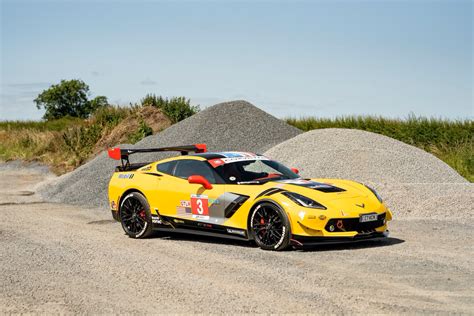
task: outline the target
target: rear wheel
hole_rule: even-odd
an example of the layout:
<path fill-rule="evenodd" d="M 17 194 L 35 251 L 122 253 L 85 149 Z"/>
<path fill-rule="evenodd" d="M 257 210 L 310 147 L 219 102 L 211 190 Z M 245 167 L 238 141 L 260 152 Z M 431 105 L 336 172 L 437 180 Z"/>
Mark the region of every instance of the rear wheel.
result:
<path fill-rule="evenodd" d="M 261 249 L 268 250 L 282 250 L 288 247 L 290 240 L 290 227 L 288 219 L 286 215 L 282 209 L 273 203 L 264 202 L 256 206 L 253 211 L 250 220 L 250 231 L 256 243 Z"/>
<path fill-rule="evenodd" d="M 127 195 L 123 200 L 120 207 L 120 218 L 122 227 L 127 235 L 132 238 L 145 238 L 152 234 L 152 224 L 149 205 L 145 197 L 141 194 L 137 192 L 134 192 Z"/>

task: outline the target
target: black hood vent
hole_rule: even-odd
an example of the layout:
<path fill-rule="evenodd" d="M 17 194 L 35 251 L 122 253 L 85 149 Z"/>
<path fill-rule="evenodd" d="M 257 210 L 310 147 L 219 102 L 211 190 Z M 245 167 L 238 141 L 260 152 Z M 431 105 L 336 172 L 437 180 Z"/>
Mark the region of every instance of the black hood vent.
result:
<path fill-rule="evenodd" d="M 342 192 L 347 191 L 343 189 L 338 187 L 332 186 L 327 186 L 329 187 L 325 187 L 313 188 L 316 190 L 326 193 L 331 193 Z"/>
<path fill-rule="evenodd" d="M 316 190 L 326 193 L 332 193 L 343 192 L 347 190 L 325 183 L 322 183 L 304 179 L 290 179 L 292 180 L 287 180 L 277 181 L 277 182 L 289 184 L 296 185 Z"/>

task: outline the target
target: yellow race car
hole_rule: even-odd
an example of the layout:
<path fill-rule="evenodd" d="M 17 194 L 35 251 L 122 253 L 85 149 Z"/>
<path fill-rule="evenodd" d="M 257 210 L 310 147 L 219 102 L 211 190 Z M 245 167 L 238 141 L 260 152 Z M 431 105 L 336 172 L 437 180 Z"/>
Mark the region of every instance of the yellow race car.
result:
<path fill-rule="evenodd" d="M 154 231 L 171 231 L 255 241 L 260 248 L 267 250 L 282 250 L 290 246 L 299 247 L 316 244 L 346 242 L 384 238 L 388 236 L 387 224 L 392 218 L 392 214 L 375 191 L 369 187 L 353 181 L 336 179 L 304 179 L 299 176 L 297 169 L 291 169 L 262 155 L 243 152 L 207 152 L 204 144 L 148 149 L 108 149 L 109 157 L 123 161 L 116 169 L 109 183 L 109 202 L 114 220 L 120 221 L 126 234 L 133 238 L 146 238 Z M 132 153 L 176 151 L 182 155 L 149 163 L 129 163 L 129 157 Z"/>

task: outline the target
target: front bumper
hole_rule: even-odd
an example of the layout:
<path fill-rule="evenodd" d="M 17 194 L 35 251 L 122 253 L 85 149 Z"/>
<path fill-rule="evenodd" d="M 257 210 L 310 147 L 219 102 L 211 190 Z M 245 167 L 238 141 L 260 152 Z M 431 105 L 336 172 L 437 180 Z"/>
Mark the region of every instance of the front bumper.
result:
<path fill-rule="evenodd" d="M 119 211 L 113 210 L 111 210 L 111 212 L 113 219 L 119 222 L 122 220 L 120 220 L 120 216 L 118 212 Z"/>
<path fill-rule="evenodd" d="M 317 245 L 340 244 L 351 243 L 372 240 L 381 240 L 387 238 L 389 235 L 389 231 L 387 230 L 383 232 L 360 233 L 352 237 L 313 237 L 296 235 L 292 235 L 291 240 L 290 239 L 292 245 L 298 247 L 313 246 Z"/>

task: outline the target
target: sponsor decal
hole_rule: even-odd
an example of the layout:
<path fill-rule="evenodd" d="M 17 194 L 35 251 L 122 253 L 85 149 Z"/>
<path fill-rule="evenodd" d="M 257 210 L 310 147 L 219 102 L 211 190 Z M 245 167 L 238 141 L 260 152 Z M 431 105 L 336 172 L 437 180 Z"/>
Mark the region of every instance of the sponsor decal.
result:
<path fill-rule="evenodd" d="M 177 215 L 190 215 L 191 213 L 191 209 L 190 207 L 186 207 L 178 206 L 176 207 L 177 213 Z"/>
<path fill-rule="evenodd" d="M 278 243 L 274 246 L 274 249 L 277 249 L 282 243 L 285 237 L 286 233 L 286 228 L 284 225 L 282 228 L 282 236 Z"/>
<path fill-rule="evenodd" d="M 211 159 L 207 161 L 211 164 L 211 166 L 214 168 L 218 167 L 224 164 L 224 161 L 222 159 L 218 158 L 214 159 Z"/>
<path fill-rule="evenodd" d="M 225 152 L 221 153 L 224 157 L 228 158 L 232 158 L 249 157 L 257 157 L 257 155 L 253 153 L 243 152 Z"/>
<path fill-rule="evenodd" d="M 152 218 L 152 223 L 155 224 L 162 224 L 162 221 L 160 217 L 158 216 L 153 215 L 151 216 Z"/>
<path fill-rule="evenodd" d="M 264 156 L 256 156 L 255 154 L 247 153 L 238 153 L 238 155 L 225 155 L 228 153 L 223 154 L 227 157 L 225 158 L 220 158 L 212 159 L 208 160 L 212 167 L 216 168 L 225 164 L 243 161 L 262 160 L 268 160 L 270 159 Z"/>
<path fill-rule="evenodd" d="M 243 236 L 245 236 L 245 231 L 241 230 L 228 228 L 227 231 L 227 232 L 231 234 L 235 234 Z"/>
<path fill-rule="evenodd" d="M 119 174 L 118 177 L 120 179 L 132 179 L 134 175 L 133 173 L 131 174 Z"/>
<path fill-rule="evenodd" d="M 217 199 L 208 199 L 210 205 L 219 205 L 220 203 L 221 202 Z"/>
<path fill-rule="evenodd" d="M 187 200 L 181 200 L 180 202 L 180 206 L 185 207 L 191 207 L 191 202 Z"/>
<path fill-rule="evenodd" d="M 199 223 L 198 221 L 197 225 L 198 227 L 202 227 L 210 229 L 214 228 L 213 227 L 213 225 L 211 224 L 203 223 Z"/>
<path fill-rule="evenodd" d="M 143 167 L 139 170 L 142 171 L 148 171 L 152 169 L 152 166 L 150 165 L 148 166 Z"/>
<path fill-rule="evenodd" d="M 208 208 L 209 204 L 208 197 L 205 195 L 193 195 L 195 194 L 191 195 L 191 210 L 192 216 L 193 218 L 202 219 L 209 219 L 209 210 Z"/>

